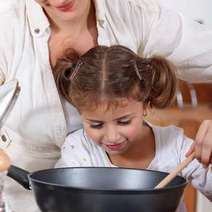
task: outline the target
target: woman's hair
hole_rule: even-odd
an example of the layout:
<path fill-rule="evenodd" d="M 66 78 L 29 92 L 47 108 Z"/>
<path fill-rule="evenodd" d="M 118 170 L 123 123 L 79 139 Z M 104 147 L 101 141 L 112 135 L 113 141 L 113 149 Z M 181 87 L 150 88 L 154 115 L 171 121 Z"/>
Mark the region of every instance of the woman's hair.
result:
<path fill-rule="evenodd" d="M 160 57 L 144 58 L 137 56 L 134 52 L 127 48 L 122 46 L 117 45 L 112 47 L 100 46 L 91 49 L 83 55 L 79 57 L 76 53 L 70 50 L 66 56 L 59 60 L 55 68 L 55 76 L 57 85 L 62 95 L 71 103 L 80 110 L 94 108 L 104 101 L 106 101 L 109 105 L 118 103 L 120 99 L 133 99 L 138 101 L 142 101 L 145 105 L 150 105 L 151 107 L 164 108 L 170 104 L 175 94 L 176 86 L 176 79 L 172 65 L 165 59 Z"/>

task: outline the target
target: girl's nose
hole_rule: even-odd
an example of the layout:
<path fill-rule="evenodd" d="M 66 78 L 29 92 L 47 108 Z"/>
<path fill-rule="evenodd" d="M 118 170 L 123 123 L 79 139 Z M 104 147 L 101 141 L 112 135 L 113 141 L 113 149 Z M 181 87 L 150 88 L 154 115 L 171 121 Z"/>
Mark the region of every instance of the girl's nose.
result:
<path fill-rule="evenodd" d="M 52 1 L 48 1 L 51 2 L 53 4 L 57 5 L 61 4 L 65 4 L 71 2 L 68 0 L 50 0 Z"/>
<path fill-rule="evenodd" d="M 115 128 L 117 127 L 112 126 L 111 127 L 107 127 L 105 137 L 107 142 L 114 143 L 119 140 L 120 136 L 120 135 L 117 129 Z"/>

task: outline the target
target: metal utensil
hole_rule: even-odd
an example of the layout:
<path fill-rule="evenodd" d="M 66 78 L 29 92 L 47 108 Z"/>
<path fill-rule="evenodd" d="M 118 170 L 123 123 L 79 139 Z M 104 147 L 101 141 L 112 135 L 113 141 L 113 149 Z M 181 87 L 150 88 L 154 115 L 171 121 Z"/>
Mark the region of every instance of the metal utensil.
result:
<path fill-rule="evenodd" d="M 0 129 L 1 129 L 14 106 L 20 91 L 20 87 L 18 86 L 18 82 L 17 80 L 13 80 L 8 82 L 0 86 Z M 4 199 L 3 190 L 4 178 L 6 177 L 6 173 L 3 168 L 0 173 L 0 212 L 4 212 L 7 211 Z M 1 158 L 1 163 L 5 163 L 6 160 Z M 9 165 L 9 164 L 5 166 L 5 170 Z M 2 153 L 3 151 L 4 150 L 0 150 Z"/>
<path fill-rule="evenodd" d="M 4 124 L 15 103 L 20 92 L 20 88 L 18 85 L 18 81 L 16 80 L 14 80 L 9 82 L 4 84 L 5 85 L 0 86 L 0 129 Z"/>

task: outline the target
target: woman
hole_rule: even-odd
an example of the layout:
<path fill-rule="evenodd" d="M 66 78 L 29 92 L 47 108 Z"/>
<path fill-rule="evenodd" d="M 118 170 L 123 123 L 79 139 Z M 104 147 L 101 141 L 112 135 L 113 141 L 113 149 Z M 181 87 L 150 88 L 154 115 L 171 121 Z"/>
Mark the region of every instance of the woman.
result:
<path fill-rule="evenodd" d="M 212 44 L 211 39 L 212 33 L 199 24 L 186 20 L 180 15 L 161 8 L 153 1 L 146 0 L 43 0 L 9 0 L 0 2 L 0 30 L 0 82 L 1 86 L 13 79 L 17 79 L 21 88 L 21 92 L 14 108 L 1 131 L 0 147 L 5 149 L 12 159 L 12 163 L 30 171 L 52 167 L 60 154 L 60 147 L 64 141 L 66 134 L 82 126 L 77 111 L 65 102 L 58 94 L 54 80 L 52 69 L 56 63 L 57 59 L 61 57 L 66 50 L 71 48 L 81 54 L 98 44 L 105 45 L 120 44 L 128 47 L 137 53 L 146 57 L 159 54 L 168 58 L 178 66 L 178 77 L 185 80 L 194 81 L 212 81 Z M 26 191 L 14 182 L 7 178 L 5 184 L 5 194 L 7 201 L 14 212 L 34 212 L 38 210 L 31 193 Z M 212 124 L 208 121 L 199 134 L 206 131 Z M 65 117 L 72 117 L 71 124 L 66 123 Z M 200 140 L 210 134 L 206 133 Z"/>

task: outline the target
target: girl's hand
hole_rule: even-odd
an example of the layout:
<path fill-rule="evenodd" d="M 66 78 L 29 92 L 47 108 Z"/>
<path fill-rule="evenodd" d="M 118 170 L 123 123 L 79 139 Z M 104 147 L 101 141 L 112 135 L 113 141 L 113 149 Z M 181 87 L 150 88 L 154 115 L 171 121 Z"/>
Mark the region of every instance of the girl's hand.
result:
<path fill-rule="evenodd" d="M 212 120 L 206 120 L 201 123 L 201 124 L 196 135 L 195 141 L 194 142 L 189 150 L 186 154 L 187 158 L 192 152 L 195 152 L 195 158 L 200 162 L 206 167 L 210 165 L 208 164 L 212 164 Z"/>

